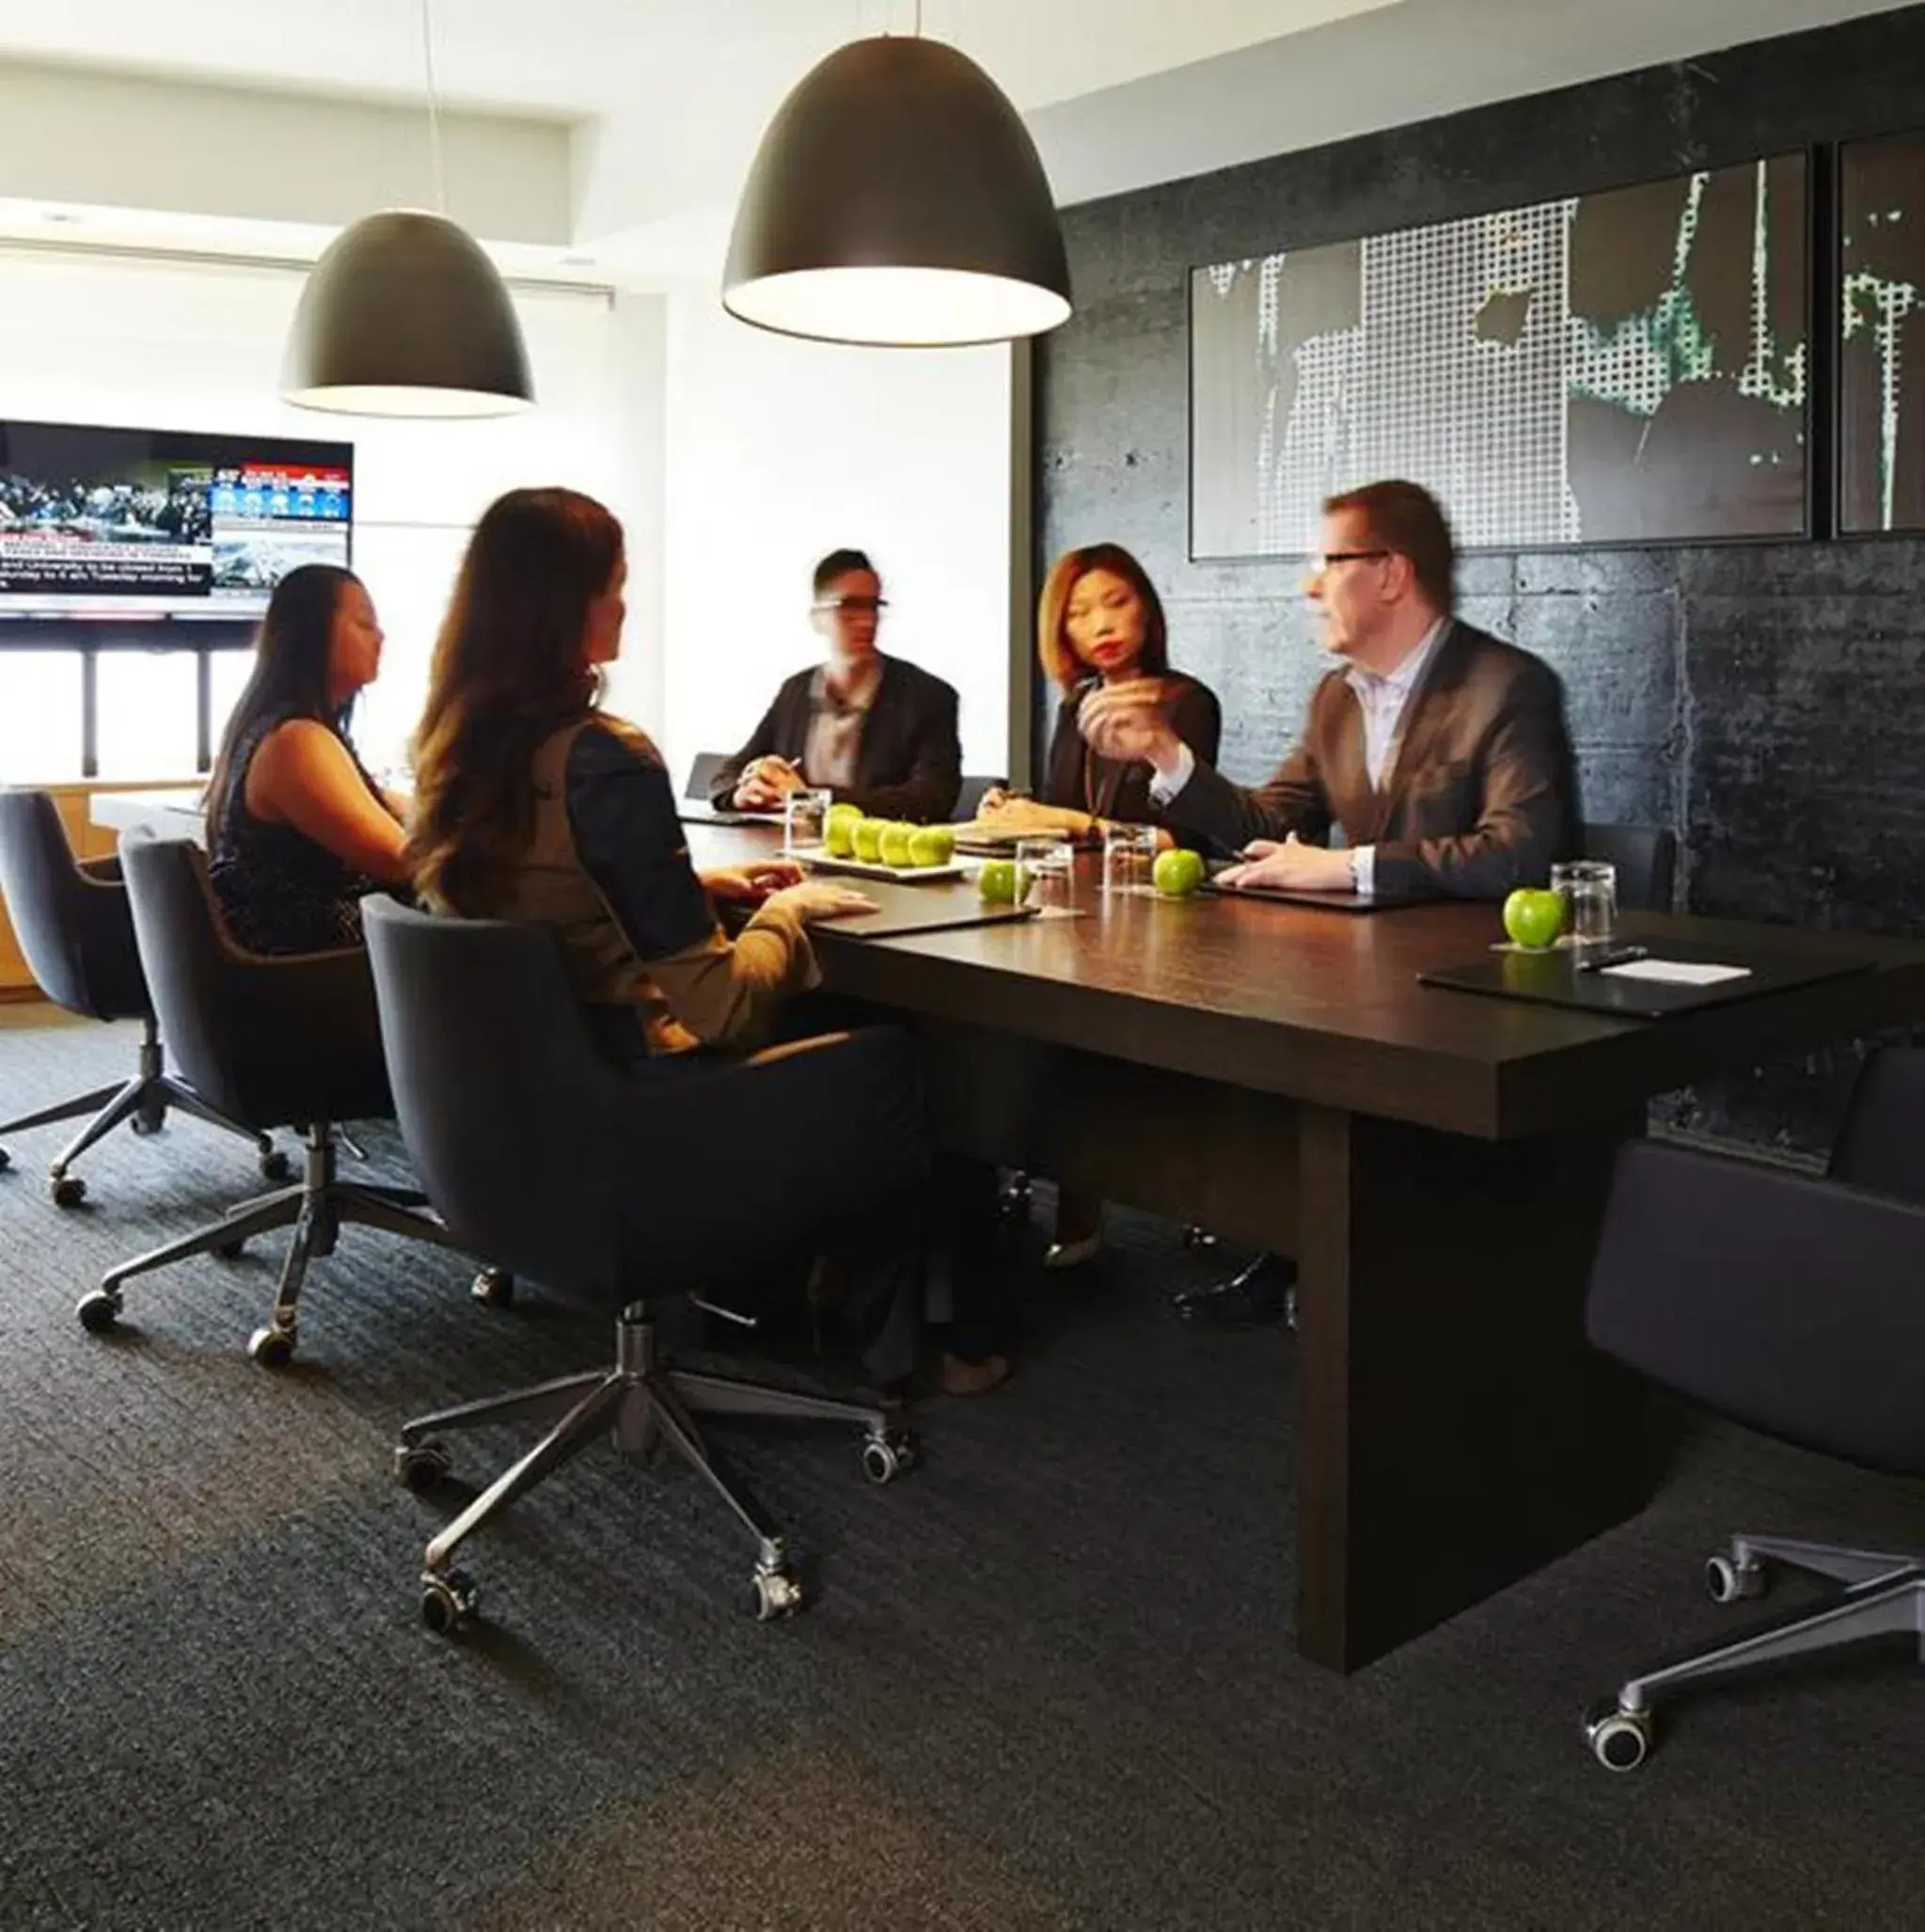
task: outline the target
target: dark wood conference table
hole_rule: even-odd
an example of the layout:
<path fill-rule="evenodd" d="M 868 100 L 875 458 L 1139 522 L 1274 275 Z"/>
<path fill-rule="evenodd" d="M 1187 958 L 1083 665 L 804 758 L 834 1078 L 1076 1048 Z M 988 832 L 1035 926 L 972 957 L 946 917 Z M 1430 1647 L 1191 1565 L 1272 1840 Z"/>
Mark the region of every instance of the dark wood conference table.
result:
<path fill-rule="evenodd" d="M 1870 970 L 1653 1021 L 1629 1021 L 1419 985 L 1417 973 L 1474 959 L 1502 935 L 1495 907 L 1454 903 L 1355 913 L 1230 899 L 1104 895 L 1087 869 L 1078 887 L 1085 916 L 863 941 L 817 928 L 828 987 L 907 1018 L 925 1042 L 938 1140 L 1295 1257 L 1300 1264 L 1293 1455 L 1297 1642 L 1302 1655 L 1338 1671 L 1356 1670 L 1635 1512 L 1649 1490 L 1637 1384 L 1586 1346 L 1581 1319 L 1587 1270 L 1617 1147 L 1643 1131 L 1648 1098 L 1720 1070 L 1925 1017 L 1925 944 L 1693 919 L 1625 918 L 1626 932 L 1746 952 L 1869 960 Z M 696 863 L 718 865 L 772 848 L 766 831 L 690 826 Z M 973 895 L 962 884 L 891 888 L 899 895 Z"/>

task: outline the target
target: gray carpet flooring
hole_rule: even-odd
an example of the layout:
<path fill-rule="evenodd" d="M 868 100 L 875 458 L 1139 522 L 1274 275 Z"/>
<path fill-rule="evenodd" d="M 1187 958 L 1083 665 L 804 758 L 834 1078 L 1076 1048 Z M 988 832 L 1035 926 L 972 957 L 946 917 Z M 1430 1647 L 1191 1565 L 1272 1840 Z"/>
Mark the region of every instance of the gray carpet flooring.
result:
<path fill-rule="evenodd" d="M 241 1347 L 271 1299 L 276 1240 L 237 1262 L 199 1261 L 131 1285 L 120 1334 L 86 1335 L 71 1306 L 105 1264 L 212 1216 L 258 1184 L 246 1148 L 184 1121 L 150 1143 L 121 1132 L 86 1163 L 89 1203 L 58 1211 L 41 1183 L 54 1134 L 17 1135 L 0 1188 L 0 1927 L 24 1928 L 790 1928 L 1903 1926 L 1919 1924 L 1925 1705 L 1903 1648 L 1783 1673 L 1675 1708 L 1651 1762 L 1629 1779 L 1598 1769 L 1577 1736 L 1579 1709 L 1630 1667 L 1728 1626 L 1696 1582 L 1705 1551 L 1732 1528 L 1925 1542 L 1919 1493 L 1714 1425 L 1683 1421 L 1662 1495 L 1639 1518 L 1347 1682 L 1302 1664 L 1291 1651 L 1290 1338 L 1195 1334 L 1170 1317 L 1165 1291 L 1203 1269 L 1164 1225 L 1117 1215 L 1110 1258 L 1080 1279 L 1029 1282 L 1030 1333 L 1017 1378 L 992 1399 L 923 1404 L 924 1468 L 878 1492 L 838 1432 L 717 1428 L 809 1555 L 816 1600 L 792 1623 L 759 1627 L 736 1608 L 750 1556 L 737 1528 L 685 1472 L 587 1454 L 472 1547 L 484 1618 L 454 1642 L 419 1627 L 415 1585 L 423 1540 L 467 1491 L 411 1497 L 389 1475 L 393 1427 L 407 1414 L 603 1361 L 605 1324 L 533 1297 L 501 1313 L 472 1306 L 458 1259 L 356 1231 L 310 1278 L 296 1364 L 266 1372 Z M 0 1115 L 113 1074 L 134 1051 L 124 1029 L 0 1025 Z M 456 1473 L 470 1488 L 509 1459 L 515 1437 L 492 1431 L 458 1442 Z"/>

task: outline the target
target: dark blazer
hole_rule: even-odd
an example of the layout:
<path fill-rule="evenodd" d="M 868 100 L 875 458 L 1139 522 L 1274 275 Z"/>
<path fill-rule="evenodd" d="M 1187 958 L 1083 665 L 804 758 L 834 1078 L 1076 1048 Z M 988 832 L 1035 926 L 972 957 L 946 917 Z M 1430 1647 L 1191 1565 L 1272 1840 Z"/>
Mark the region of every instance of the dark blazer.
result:
<path fill-rule="evenodd" d="M 1161 827 L 1172 823 L 1149 794 L 1152 768 L 1144 761 L 1118 761 L 1097 756 L 1083 741 L 1076 721 L 1081 702 L 1100 682 L 1093 676 L 1077 684 L 1059 705 L 1046 765 L 1044 803 L 1089 812 L 1099 817 Z M 1171 726 L 1202 765 L 1214 764 L 1221 735 L 1221 709 L 1215 695 L 1197 679 L 1175 671 L 1162 673 L 1165 693 L 1164 713 Z"/>
<path fill-rule="evenodd" d="M 1169 817 L 1234 850 L 1257 838 L 1326 842 L 1334 823 L 1351 847 L 1374 845 L 1376 895 L 1385 899 L 1501 898 L 1519 884 L 1541 883 L 1578 831 L 1572 763 L 1557 676 L 1536 657 L 1453 621 L 1410 702 L 1402 724 L 1400 752 L 1381 794 L 1368 781 L 1361 709 L 1342 669 L 1326 675 L 1313 694 L 1304 736 L 1265 784 L 1247 791 L 1202 763 L 1167 809 Z"/>
<path fill-rule="evenodd" d="M 836 800 L 853 802 L 868 815 L 932 822 L 947 819 L 954 812 L 961 782 L 961 753 L 957 726 L 958 698 L 954 687 L 905 659 L 883 656 L 881 680 L 863 723 L 853 785 L 833 788 Z M 802 766 L 812 721 L 811 687 L 815 666 L 787 678 L 748 742 L 717 769 L 710 788 L 712 803 L 728 807 L 745 768 L 755 758 L 773 753 Z"/>

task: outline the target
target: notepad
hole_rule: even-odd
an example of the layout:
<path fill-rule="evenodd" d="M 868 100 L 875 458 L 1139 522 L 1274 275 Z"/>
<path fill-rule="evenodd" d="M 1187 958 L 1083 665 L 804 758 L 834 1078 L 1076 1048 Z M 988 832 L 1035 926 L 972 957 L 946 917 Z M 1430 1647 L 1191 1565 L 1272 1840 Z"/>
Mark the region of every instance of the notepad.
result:
<path fill-rule="evenodd" d="M 1691 987 L 1704 987 L 1750 976 L 1752 969 L 1741 966 L 1654 958 L 1644 958 L 1601 969 L 1600 976 Z"/>

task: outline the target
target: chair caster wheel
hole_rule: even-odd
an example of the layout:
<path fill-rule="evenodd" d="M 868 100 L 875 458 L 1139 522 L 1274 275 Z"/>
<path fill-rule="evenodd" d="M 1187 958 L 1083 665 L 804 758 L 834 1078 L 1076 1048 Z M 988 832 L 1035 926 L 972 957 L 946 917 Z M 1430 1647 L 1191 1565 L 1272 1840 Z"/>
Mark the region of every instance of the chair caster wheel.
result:
<path fill-rule="evenodd" d="M 165 1124 L 166 1116 L 164 1109 L 150 1113 L 136 1113 L 131 1118 L 129 1123 L 133 1132 L 139 1137 L 150 1137 L 161 1132 Z"/>
<path fill-rule="evenodd" d="M 513 1306 L 514 1295 L 514 1276 L 507 1271 L 494 1268 L 486 1268 L 478 1273 L 472 1282 L 470 1291 L 472 1299 L 480 1305 L 492 1308 L 506 1308 Z"/>
<path fill-rule="evenodd" d="M 275 1184 L 283 1184 L 292 1180 L 293 1173 L 292 1164 L 285 1152 L 276 1148 L 260 1155 L 258 1165 L 262 1178 Z"/>
<path fill-rule="evenodd" d="M 450 1636 L 463 1627 L 474 1616 L 480 1592 L 469 1577 L 459 1570 L 450 1570 L 444 1573 L 424 1572 L 421 1580 L 420 1614 L 425 1626 L 436 1636 Z"/>
<path fill-rule="evenodd" d="M 1724 1604 L 1764 1596 L 1768 1588 L 1768 1577 L 1763 1565 L 1755 1560 L 1739 1562 L 1725 1555 L 1713 1555 L 1705 1563 L 1704 1579 L 1707 1593 L 1714 1603 Z"/>
<path fill-rule="evenodd" d="M 88 1292 L 76 1304 L 76 1314 L 81 1323 L 88 1332 L 97 1334 L 108 1332 L 115 1326 L 121 1308 L 121 1300 L 118 1291 L 103 1288 Z"/>
<path fill-rule="evenodd" d="M 1620 1773 L 1635 1769 L 1648 1755 L 1652 1740 L 1652 1722 L 1648 1711 L 1628 1711 L 1617 1706 L 1606 1706 L 1602 1715 L 1586 1718 L 1584 1727 L 1586 1738 L 1597 1761 L 1606 1768 Z"/>
<path fill-rule="evenodd" d="M 293 1328 L 269 1325 L 256 1330 L 251 1336 L 246 1346 L 248 1354 L 261 1366 L 272 1369 L 285 1368 L 292 1360 L 294 1353 L 296 1337 Z"/>
<path fill-rule="evenodd" d="M 6 1170 L 11 1164 L 11 1156 L 9 1151 L 3 1147 L 0 1147 L 0 1171 Z"/>
<path fill-rule="evenodd" d="M 221 1243 L 213 1248 L 212 1252 L 216 1258 L 226 1260 L 232 1260 L 242 1256 L 246 1248 L 245 1237 Z"/>
<path fill-rule="evenodd" d="M 431 1489 L 447 1479 L 451 1472 L 451 1457 L 444 1445 L 433 1438 L 418 1444 L 398 1444 L 394 1452 L 394 1466 L 397 1479 L 411 1491 L 420 1493 Z"/>
<path fill-rule="evenodd" d="M 61 1208 L 72 1208 L 80 1205 L 87 1198 L 87 1184 L 81 1177 L 62 1175 L 54 1178 L 50 1184 L 50 1195 L 55 1205 Z"/>
<path fill-rule="evenodd" d="M 767 1623 L 787 1617 L 801 1607 L 804 1598 L 800 1581 L 785 1568 L 758 1569 L 751 1582 L 749 1607 L 758 1622 Z"/>
<path fill-rule="evenodd" d="M 916 1465 L 920 1459 L 919 1448 L 913 1437 L 906 1433 L 870 1435 L 861 1446 L 861 1461 L 864 1473 L 871 1481 L 879 1486 L 886 1485 Z"/>

